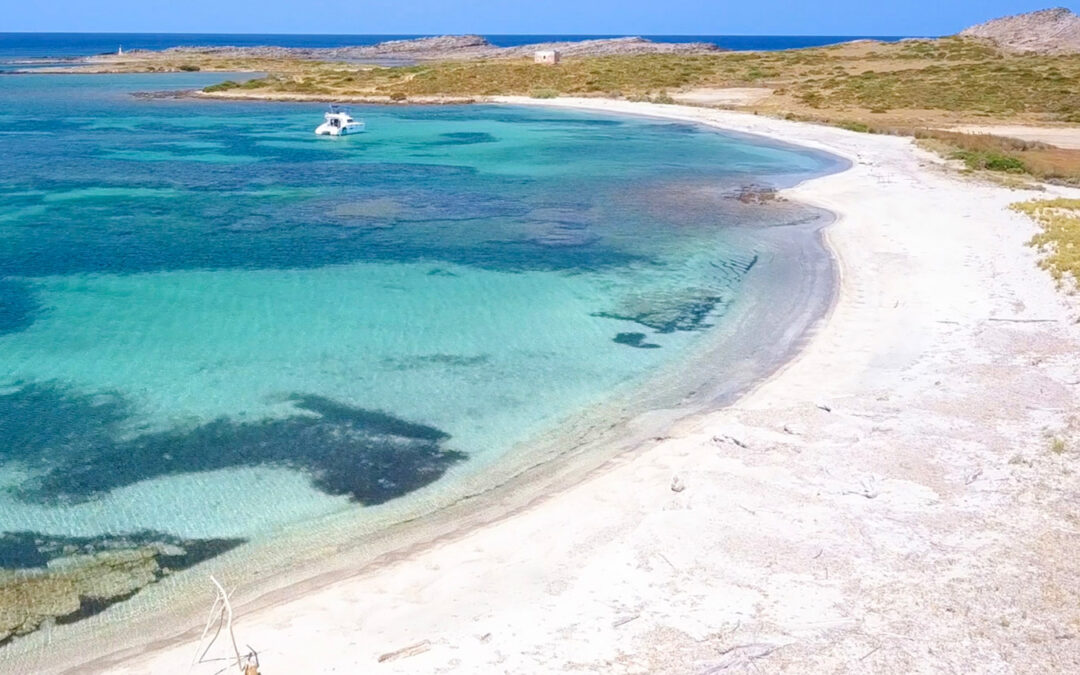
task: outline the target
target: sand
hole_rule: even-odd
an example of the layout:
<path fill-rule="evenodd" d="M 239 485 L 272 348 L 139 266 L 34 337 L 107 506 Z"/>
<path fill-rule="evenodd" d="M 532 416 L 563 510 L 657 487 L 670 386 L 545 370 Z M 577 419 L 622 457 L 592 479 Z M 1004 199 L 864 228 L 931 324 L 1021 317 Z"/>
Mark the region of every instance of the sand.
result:
<path fill-rule="evenodd" d="M 239 642 L 258 649 L 264 674 L 284 673 L 793 672 L 1065 672 L 1080 669 L 1080 453 L 1074 440 L 1080 342 L 1072 300 L 1057 292 L 1026 243 L 1036 226 L 1006 208 L 1012 201 L 1077 191 L 1018 192 L 961 178 L 903 138 L 862 134 L 726 111 L 615 101 L 500 99 L 508 103 L 568 106 L 696 121 L 827 150 L 852 159 L 852 169 L 789 189 L 784 196 L 830 209 L 840 216 L 826 233 L 841 269 L 839 300 L 797 358 L 734 405 L 678 425 L 662 437 L 609 463 L 604 471 L 496 522 L 416 550 L 399 560 L 240 614 L 235 627 Z M 98 661 L 77 672 L 184 673 L 197 647 L 185 638 Z M 379 656 L 416 645 L 405 654 L 379 662 Z M 219 662 L 191 671 L 213 674 Z"/>
<path fill-rule="evenodd" d="M 723 88 L 698 88 L 672 93 L 672 97 L 677 103 L 721 107 L 751 106 L 767 98 L 774 93 L 772 89 L 763 87 L 725 87 Z"/>

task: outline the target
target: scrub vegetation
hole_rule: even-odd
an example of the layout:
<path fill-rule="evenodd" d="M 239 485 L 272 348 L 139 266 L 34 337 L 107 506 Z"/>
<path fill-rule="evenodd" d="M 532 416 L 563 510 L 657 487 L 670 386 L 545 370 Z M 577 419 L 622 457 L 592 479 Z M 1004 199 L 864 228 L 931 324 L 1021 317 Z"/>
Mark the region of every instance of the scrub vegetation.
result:
<path fill-rule="evenodd" d="M 1014 210 L 1028 215 L 1041 225 L 1042 229 L 1029 243 L 1043 255 L 1040 263 L 1060 285 L 1066 285 L 1073 291 L 1077 290 L 1080 279 L 1080 199 L 1053 199 L 1024 202 L 1012 205 Z"/>
<path fill-rule="evenodd" d="M 1080 123 L 1080 55 L 1015 54 L 1002 52 L 989 44 L 972 39 L 946 38 L 886 43 L 864 41 L 819 48 L 766 52 L 739 52 L 621 55 L 568 58 L 555 68 L 518 60 L 450 61 L 395 67 L 380 67 L 288 60 L 267 66 L 268 76 L 256 81 L 265 92 L 301 92 L 383 96 L 399 90 L 411 97 L 444 96 L 529 95 L 540 90 L 564 95 L 648 96 L 700 87 L 766 87 L 773 93 L 755 106 L 763 111 L 780 111 L 818 117 L 846 111 L 846 119 L 867 123 L 896 124 L 928 119 L 944 120 L 953 116 L 1016 119 Z"/>
<path fill-rule="evenodd" d="M 1031 176 L 1042 181 L 1067 184 L 1080 184 L 1080 151 L 1063 149 L 1042 143 L 986 134 L 968 134 L 916 128 L 889 132 L 914 135 L 925 148 L 936 151 L 950 159 L 962 161 L 968 169 L 975 171 L 981 170 Z"/>

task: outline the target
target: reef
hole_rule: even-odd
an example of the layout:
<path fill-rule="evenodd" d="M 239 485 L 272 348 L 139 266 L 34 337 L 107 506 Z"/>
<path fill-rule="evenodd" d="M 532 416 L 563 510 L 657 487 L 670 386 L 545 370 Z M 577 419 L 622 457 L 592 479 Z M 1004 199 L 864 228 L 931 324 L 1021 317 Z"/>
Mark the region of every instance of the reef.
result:
<path fill-rule="evenodd" d="M 649 298 L 636 297 L 625 301 L 620 311 L 610 312 L 596 312 L 593 316 L 637 323 L 658 333 L 671 333 L 677 331 L 695 331 L 711 326 L 706 321 L 718 306 L 725 302 L 725 297 L 706 291 L 693 290 L 679 294 L 664 294 Z"/>
<path fill-rule="evenodd" d="M 659 344 L 645 342 L 646 334 L 633 332 L 625 333 L 619 333 L 613 338 L 613 342 L 631 347 L 645 349 L 653 349 L 660 348 Z"/>
<path fill-rule="evenodd" d="M 364 505 L 380 504 L 422 487 L 440 478 L 450 466 L 465 459 L 465 453 L 443 447 L 450 435 L 436 428 L 408 421 L 381 412 L 355 408 L 314 394 L 290 396 L 296 415 L 250 421 L 223 418 L 193 427 L 184 427 L 130 437 L 127 422 L 132 416 L 131 406 L 116 394 L 83 394 L 53 385 L 38 383 L 0 394 L 0 422 L 4 444 L 0 448 L 0 463 L 16 461 L 31 475 L 20 485 L 9 488 L 18 499 L 38 503 L 71 503 L 85 501 L 120 487 L 155 478 L 241 467 L 276 466 L 294 469 L 309 477 L 314 487 L 330 495 L 344 495 Z"/>
<path fill-rule="evenodd" d="M 114 604 L 130 598 L 149 585 L 176 571 L 182 570 L 243 544 L 243 539 L 183 539 L 149 531 L 122 536 L 86 537 L 62 537 L 30 532 L 11 532 L 0 534 L 0 645 L 38 629 L 48 622 L 69 623 L 97 614 Z"/>

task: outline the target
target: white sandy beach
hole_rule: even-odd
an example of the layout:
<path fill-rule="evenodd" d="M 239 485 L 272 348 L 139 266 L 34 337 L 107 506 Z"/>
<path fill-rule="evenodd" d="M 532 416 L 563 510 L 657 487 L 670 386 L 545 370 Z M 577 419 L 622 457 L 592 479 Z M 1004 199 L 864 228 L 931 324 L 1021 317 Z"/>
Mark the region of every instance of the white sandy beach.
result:
<path fill-rule="evenodd" d="M 1075 442 L 1080 335 L 1069 299 L 1057 291 L 1026 244 L 1036 225 L 1005 208 L 1012 202 L 1079 191 L 1019 192 L 958 177 L 904 139 L 700 108 L 597 100 L 499 99 L 504 103 L 569 106 L 701 122 L 826 150 L 851 159 L 852 169 L 789 189 L 784 196 L 830 209 L 840 217 L 827 231 L 842 273 L 838 303 L 799 357 L 735 405 L 682 424 L 648 446 L 619 457 L 582 483 L 484 527 L 419 548 L 397 560 L 258 609 L 239 607 L 237 641 L 258 649 L 263 673 L 531 673 L 567 671 L 633 673 L 798 672 L 1067 672 L 1080 670 L 1080 450 Z M 97 661 L 77 672 L 186 673 L 197 645 L 187 638 Z M 417 654 L 379 661 L 380 656 L 415 645 Z M 193 673 L 215 673 L 224 663 L 194 667 Z"/>

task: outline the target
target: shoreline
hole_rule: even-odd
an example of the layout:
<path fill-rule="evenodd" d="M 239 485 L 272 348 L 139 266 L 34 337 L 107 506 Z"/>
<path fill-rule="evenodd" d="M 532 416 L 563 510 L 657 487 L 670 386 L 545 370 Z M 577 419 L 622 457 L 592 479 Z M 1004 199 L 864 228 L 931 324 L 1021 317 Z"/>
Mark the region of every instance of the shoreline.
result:
<path fill-rule="evenodd" d="M 494 466 L 464 480 L 449 493 L 454 498 L 435 511 L 402 506 L 374 519 L 358 519 L 356 513 L 337 514 L 298 524 L 269 541 L 249 543 L 198 568 L 144 588 L 136 598 L 56 632 L 47 628 L 19 639 L 0 654 L 14 664 L 37 652 L 34 669 L 74 667 L 88 657 L 111 658 L 111 650 L 99 650 L 99 644 L 111 642 L 127 647 L 130 630 L 139 630 L 141 642 L 170 643 L 190 625 L 203 621 L 206 574 L 214 574 L 241 587 L 235 602 L 244 611 L 277 603 L 280 598 L 355 576 L 359 566 L 365 573 L 503 519 L 603 471 L 621 455 L 635 451 L 664 430 L 734 398 L 778 368 L 804 344 L 808 332 L 834 304 L 834 270 L 820 235 L 832 216 L 820 213 L 808 220 L 744 232 L 738 236 L 758 243 L 764 255 L 777 259 L 757 263 L 751 273 L 737 299 L 702 346 L 661 371 L 613 392 L 604 403 L 574 415 L 571 423 L 560 422 L 551 438 L 523 444 Z M 748 328 L 779 333 L 764 350 L 744 339 Z M 329 562 L 309 554 L 286 566 L 273 552 L 284 546 L 290 550 L 316 551 Z M 761 299 L 780 293 L 791 298 L 760 310 Z M 252 580 L 245 566 L 269 571 Z M 334 539 L 326 543 L 314 534 L 333 530 Z M 716 378 L 708 366 L 725 373 L 725 380 Z M 826 170 L 833 171 L 842 163 L 836 158 Z M 197 601 L 183 598 L 183 592 L 193 593 Z M 732 362 L 729 367 L 717 366 L 718 360 Z"/>
<path fill-rule="evenodd" d="M 495 103 L 545 105 L 662 117 L 754 134 L 847 157 L 851 168 L 783 191 L 783 195 L 837 214 L 824 236 L 836 259 L 840 287 L 827 319 L 798 353 L 730 406 L 675 424 L 668 436 L 635 453 L 619 455 L 568 488 L 542 496 L 498 519 L 320 588 L 302 588 L 237 618 L 238 639 L 257 648 L 267 669 L 304 672 L 317 663 L 382 672 L 429 672 L 453 666 L 467 670 L 551 670 L 578 667 L 635 672 L 670 672 L 731 662 L 808 670 L 844 667 L 904 671 L 929 658 L 942 667 L 978 662 L 988 668 L 1068 664 L 1080 656 L 1076 637 L 1056 638 L 1055 625 L 1067 636 L 1078 575 L 1074 545 L 1054 550 L 1034 545 L 1076 529 L 1066 516 L 1078 482 L 1045 447 L 1022 447 L 1050 429 L 1070 429 L 1079 338 L 1070 309 L 1022 243 L 1037 228 L 1003 206 L 1034 196 L 953 178 L 906 140 L 722 111 L 622 101 L 499 99 Z M 190 660 L 193 644 L 158 644 L 87 666 L 87 672 L 151 673 Z M 379 663 L 377 656 L 425 641 L 429 649 L 416 656 Z M 1056 584 L 1050 601 L 1025 592 L 1033 575 Z M 1051 496 L 1034 500 L 1031 484 L 1053 487 Z M 685 489 L 670 489 L 675 476 Z"/>

